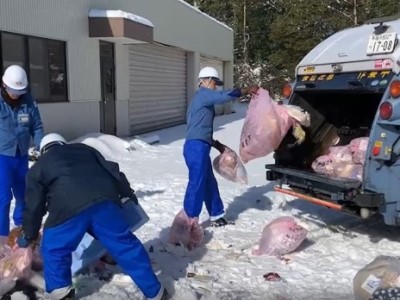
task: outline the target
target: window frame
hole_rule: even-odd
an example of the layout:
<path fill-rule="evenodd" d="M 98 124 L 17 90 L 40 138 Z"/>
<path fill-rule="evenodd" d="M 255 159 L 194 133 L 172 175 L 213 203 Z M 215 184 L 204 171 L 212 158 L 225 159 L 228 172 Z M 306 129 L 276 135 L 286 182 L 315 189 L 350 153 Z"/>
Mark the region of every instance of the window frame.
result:
<path fill-rule="evenodd" d="M 3 52 L 2 41 L 2 34 L 6 34 L 19 36 L 23 36 L 24 50 L 24 68 L 27 74 L 29 82 L 28 89 L 30 93 L 31 91 L 30 57 L 29 40 L 30 38 L 42 41 L 46 41 L 46 46 L 48 41 L 62 43 L 64 55 L 63 59 L 64 69 L 64 76 L 65 94 L 62 96 L 51 96 L 50 89 L 50 73 L 49 54 L 47 51 L 47 67 L 47 72 L 49 76 L 46 86 L 47 92 L 49 96 L 45 99 L 41 99 L 37 98 L 33 93 L 32 97 L 36 100 L 37 103 L 61 103 L 70 102 L 69 97 L 69 77 L 67 61 L 67 41 L 63 40 L 52 39 L 12 32 L 0 30 L 0 66 L 2 71 L 4 68 Z"/>

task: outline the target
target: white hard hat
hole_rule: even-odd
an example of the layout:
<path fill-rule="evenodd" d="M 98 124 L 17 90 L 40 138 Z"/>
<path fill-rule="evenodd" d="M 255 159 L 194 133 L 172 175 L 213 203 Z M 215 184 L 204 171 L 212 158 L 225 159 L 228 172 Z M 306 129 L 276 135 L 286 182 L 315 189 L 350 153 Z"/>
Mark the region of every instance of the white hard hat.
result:
<path fill-rule="evenodd" d="M 27 75 L 24 69 L 21 67 L 17 65 L 11 65 L 6 69 L 2 78 L 3 82 L 10 91 L 11 93 L 16 94 L 24 94 L 28 85 Z"/>
<path fill-rule="evenodd" d="M 40 153 L 44 153 L 51 145 L 58 144 L 62 145 L 67 143 L 67 142 L 64 137 L 57 133 L 50 133 L 43 137 L 42 141 L 41 139 L 40 148 Z"/>
<path fill-rule="evenodd" d="M 198 76 L 198 79 L 208 78 L 212 78 L 216 83 L 218 85 L 223 85 L 223 81 L 220 80 L 219 77 L 218 71 L 215 68 L 211 67 L 205 67 L 201 69 Z"/>

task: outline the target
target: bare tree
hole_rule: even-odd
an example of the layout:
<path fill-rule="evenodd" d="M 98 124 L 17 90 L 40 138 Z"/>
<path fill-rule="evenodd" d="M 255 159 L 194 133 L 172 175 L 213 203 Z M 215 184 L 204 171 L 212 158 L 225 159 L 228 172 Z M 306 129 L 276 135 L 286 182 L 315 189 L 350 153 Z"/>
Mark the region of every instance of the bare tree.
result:
<path fill-rule="evenodd" d="M 354 25 L 358 25 L 359 16 L 359 12 L 358 10 L 360 6 L 361 8 L 361 0 L 336 0 L 336 4 L 338 4 L 337 6 L 329 5 L 328 4 L 328 8 L 336 12 L 349 19 Z M 342 6 L 347 5 L 351 7 L 350 11 L 348 12 L 345 10 L 340 9 L 339 7 L 344 7 Z"/>

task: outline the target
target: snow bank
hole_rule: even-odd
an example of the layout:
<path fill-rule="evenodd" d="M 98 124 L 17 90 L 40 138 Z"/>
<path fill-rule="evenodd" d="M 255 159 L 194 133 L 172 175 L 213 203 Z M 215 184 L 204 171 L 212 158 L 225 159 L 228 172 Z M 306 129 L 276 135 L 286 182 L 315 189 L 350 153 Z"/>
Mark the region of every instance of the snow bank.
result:
<path fill-rule="evenodd" d="M 125 156 L 129 154 L 131 150 L 131 146 L 130 143 L 122 139 L 112 135 L 103 134 L 99 133 L 91 133 L 69 142 L 70 143 L 83 143 L 94 148 L 100 152 L 107 160 L 115 160 L 116 158 L 120 158 Z"/>

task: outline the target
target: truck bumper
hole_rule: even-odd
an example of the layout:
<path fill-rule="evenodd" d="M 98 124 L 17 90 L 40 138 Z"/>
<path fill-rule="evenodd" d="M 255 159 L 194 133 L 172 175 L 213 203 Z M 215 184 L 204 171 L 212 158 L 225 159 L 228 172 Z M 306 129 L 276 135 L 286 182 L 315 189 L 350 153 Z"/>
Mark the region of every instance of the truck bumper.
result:
<path fill-rule="evenodd" d="M 268 181 L 276 181 L 279 185 L 274 189 L 279 192 L 291 195 L 310 202 L 337 210 L 358 214 L 359 208 L 366 208 L 376 210 L 385 203 L 384 195 L 379 193 L 365 191 L 361 189 L 362 184 L 358 181 L 349 179 L 332 177 L 301 170 L 282 167 L 274 165 L 266 165 L 267 172 L 266 175 Z M 282 185 L 287 185 L 291 189 L 283 189 Z"/>

